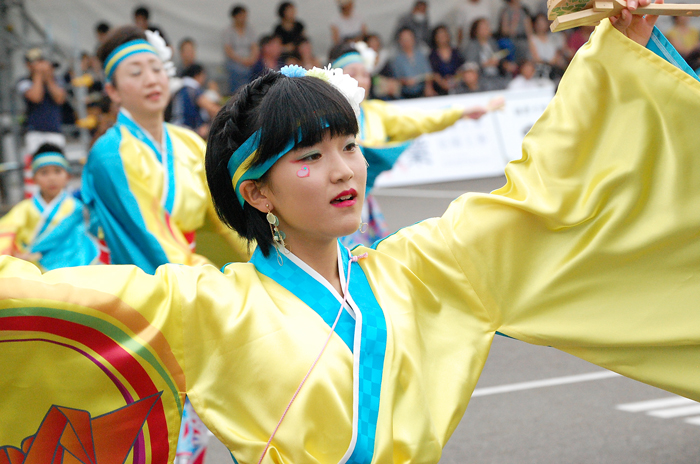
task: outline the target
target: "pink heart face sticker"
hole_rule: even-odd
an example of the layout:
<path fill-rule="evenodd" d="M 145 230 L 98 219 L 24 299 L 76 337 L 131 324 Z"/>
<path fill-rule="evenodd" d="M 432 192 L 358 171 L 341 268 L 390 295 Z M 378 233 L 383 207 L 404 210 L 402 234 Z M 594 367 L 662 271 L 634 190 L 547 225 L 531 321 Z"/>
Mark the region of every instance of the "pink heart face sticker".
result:
<path fill-rule="evenodd" d="M 309 176 L 310 175 L 310 171 L 308 166 L 306 165 L 305 164 L 302 168 L 297 171 L 297 176 L 301 178 L 304 178 Z"/>

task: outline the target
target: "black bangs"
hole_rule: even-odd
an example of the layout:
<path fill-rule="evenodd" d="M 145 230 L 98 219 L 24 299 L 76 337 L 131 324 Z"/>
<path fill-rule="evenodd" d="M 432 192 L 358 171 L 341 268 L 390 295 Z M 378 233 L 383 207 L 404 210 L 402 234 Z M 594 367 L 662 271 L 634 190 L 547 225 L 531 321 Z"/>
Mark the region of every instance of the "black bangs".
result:
<path fill-rule="evenodd" d="M 258 154 L 254 164 L 259 164 L 281 152 L 293 137 L 296 141 L 295 148 L 312 146 L 322 141 L 326 133 L 332 137 L 354 135 L 359 132 L 357 118 L 349 102 L 341 92 L 330 84 L 318 78 L 312 77 L 302 77 L 298 78 L 281 78 L 271 87 L 261 102 L 254 126 L 261 128 L 261 136 Z"/>

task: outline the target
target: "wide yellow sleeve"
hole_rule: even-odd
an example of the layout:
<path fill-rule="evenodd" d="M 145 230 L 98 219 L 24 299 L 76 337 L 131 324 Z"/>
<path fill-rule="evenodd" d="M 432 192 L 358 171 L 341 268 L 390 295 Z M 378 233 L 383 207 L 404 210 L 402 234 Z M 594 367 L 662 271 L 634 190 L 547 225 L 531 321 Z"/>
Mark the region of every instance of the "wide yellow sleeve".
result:
<path fill-rule="evenodd" d="M 127 461 L 127 456 L 134 456 L 134 462 L 166 463 L 174 460 L 186 385 L 183 357 L 182 293 L 178 281 L 195 286 L 208 269 L 215 278 L 221 274 L 211 265 L 199 270 L 185 266 L 170 265 L 159 268 L 155 276 L 146 274 L 134 266 L 94 266 L 61 269 L 43 274 L 32 264 L 10 257 L 0 257 L 0 390 L 3 396 L 0 412 L 0 448 L 14 454 L 32 452 L 32 462 L 50 462 L 59 445 L 74 455 L 93 452 L 95 456 L 82 462 Z M 36 436 L 29 451 L 27 437 Z"/>
<path fill-rule="evenodd" d="M 5 215 L 0 220 L 0 255 L 11 255 L 14 250 L 24 251 L 22 243 L 27 243 L 32 239 L 31 235 L 39 220 L 39 214 L 32 215 L 30 210 L 31 206 L 31 200 L 24 200 L 16 205 Z"/>
<path fill-rule="evenodd" d="M 526 342 L 552 346 L 627 376 L 700 401 L 700 387 L 697 375 L 700 364 L 700 239 L 700 164 L 697 122 L 700 115 L 700 82 L 617 32 L 607 20 L 597 28 L 590 42 L 578 52 L 549 107 L 524 140 L 522 159 L 507 165 L 505 186 L 489 195 L 466 195 L 457 200 L 440 221 L 440 227 L 478 296 L 501 332 Z"/>
<path fill-rule="evenodd" d="M 457 122 L 462 116 L 464 108 L 455 106 L 447 109 L 429 111 L 409 110 L 399 106 L 379 100 L 369 100 L 362 103 L 362 107 L 366 118 L 366 134 L 363 143 L 369 146 L 381 145 L 387 142 L 401 142 L 411 140 L 423 134 L 443 130 Z"/>

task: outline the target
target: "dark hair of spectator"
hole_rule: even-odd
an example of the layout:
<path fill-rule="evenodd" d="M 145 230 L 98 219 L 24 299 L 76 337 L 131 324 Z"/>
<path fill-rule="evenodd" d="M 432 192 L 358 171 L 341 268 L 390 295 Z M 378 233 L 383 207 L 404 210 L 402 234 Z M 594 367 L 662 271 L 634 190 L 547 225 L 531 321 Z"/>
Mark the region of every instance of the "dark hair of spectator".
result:
<path fill-rule="evenodd" d="M 96 53 L 97 57 L 104 66 L 105 61 L 114 50 L 121 45 L 130 41 L 140 39 L 146 40 L 146 35 L 139 27 L 128 25 L 111 30 L 105 41 L 98 49 Z M 116 81 L 113 76 L 112 83 L 116 88 Z"/>
<path fill-rule="evenodd" d="M 138 6 L 134 11 L 133 16 L 136 17 L 141 17 L 145 19 L 146 20 L 148 20 L 150 16 L 150 12 L 148 8 L 144 6 Z"/>
<path fill-rule="evenodd" d="M 245 6 L 239 4 L 233 6 L 230 12 L 230 17 L 235 17 L 242 13 L 248 12 Z"/>
<path fill-rule="evenodd" d="M 333 47 L 329 53 L 329 61 L 332 62 L 336 60 L 347 53 L 354 52 L 358 52 L 353 43 L 346 42 L 337 45 Z"/>
<path fill-rule="evenodd" d="M 63 150 L 58 146 L 54 144 L 48 143 L 44 143 L 38 148 L 34 154 L 33 153 L 32 160 L 33 160 L 39 155 L 43 153 L 50 152 L 55 152 L 59 153 L 65 157 L 64 153 L 63 155 Z"/>
<path fill-rule="evenodd" d="M 108 33 L 110 29 L 110 25 L 108 23 L 104 22 L 100 22 L 96 24 L 95 29 L 96 32 L 102 34 Z"/>
<path fill-rule="evenodd" d="M 199 64 L 195 63 L 186 68 L 182 73 L 183 78 L 184 77 L 189 77 L 193 78 L 202 73 L 205 71 L 203 66 Z"/>
<path fill-rule="evenodd" d="M 408 31 L 415 37 L 415 31 L 411 28 L 407 26 L 403 26 L 397 31 L 396 36 L 397 37 L 399 37 L 403 32 Z"/>
<path fill-rule="evenodd" d="M 278 35 L 270 34 L 272 35 L 265 35 L 261 37 L 259 41 L 259 45 L 261 48 L 268 44 L 272 41 L 276 39 L 280 39 Z"/>
<path fill-rule="evenodd" d="M 448 32 L 448 36 L 449 34 L 449 30 L 446 24 L 442 23 L 434 27 L 431 34 L 430 46 L 434 49 L 438 47 L 437 46 L 436 37 L 438 32 L 443 29 Z"/>
<path fill-rule="evenodd" d="M 294 3 L 286 1 L 280 4 L 278 8 L 278 12 L 277 12 L 280 19 L 283 19 L 286 11 L 289 7 L 294 7 Z"/>
<path fill-rule="evenodd" d="M 487 18 L 482 17 L 474 20 L 471 25 L 469 35 L 470 39 L 476 39 L 477 31 L 478 28 L 480 23 L 487 20 Z"/>
<path fill-rule="evenodd" d="M 182 49 L 182 48 L 184 45 L 189 43 L 190 44 L 195 45 L 195 41 L 193 38 L 189 37 L 185 37 L 179 42 L 178 49 Z"/>
<path fill-rule="evenodd" d="M 413 9 L 417 8 L 419 6 L 425 6 L 427 9 L 428 4 L 427 1 L 423 0 L 418 0 L 414 3 L 413 8 Z"/>
<path fill-rule="evenodd" d="M 355 135 L 358 131 L 358 123 L 351 105 L 341 92 L 325 81 L 312 77 L 289 78 L 276 71 L 270 71 L 240 89 L 227 103 L 213 120 L 206 149 L 205 165 L 208 184 L 216 211 L 222 221 L 250 242 L 255 241 L 263 254 L 268 257 L 273 243 L 269 225 L 264 214 L 246 202 L 242 208 L 234 191 L 227 165 L 232 154 L 256 131 L 260 129 L 260 143 L 253 165 L 258 165 L 278 154 L 291 139 L 302 135 L 295 148 L 309 147 L 322 141 L 325 135 L 336 136 Z M 259 182 L 269 182 L 266 174 Z"/>

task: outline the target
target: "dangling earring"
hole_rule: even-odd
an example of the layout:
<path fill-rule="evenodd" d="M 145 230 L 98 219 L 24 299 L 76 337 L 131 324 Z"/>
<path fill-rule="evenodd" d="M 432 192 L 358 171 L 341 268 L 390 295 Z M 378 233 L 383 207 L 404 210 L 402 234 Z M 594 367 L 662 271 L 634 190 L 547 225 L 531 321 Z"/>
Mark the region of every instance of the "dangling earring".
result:
<path fill-rule="evenodd" d="M 287 251 L 285 242 L 286 234 L 278 228 L 279 224 L 279 220 L 270 210 L 268 205 L 266 205 L 268 211 L 266 217 L 268 223 L 269 223 L 272 235 L 273 240 L 275 244 L 275 249 L 277 253 L 277 260 L 281 267 L 283 264 L 283 260 L 279 250 L 280 245 L 284 251 Z"/>
<path fill-rule="evenodd" d="M 368 223 L 364 222 L 362 222 L 358 228 L 359 232 L 364 234 L 367 230 L 368 226 Z"/>

